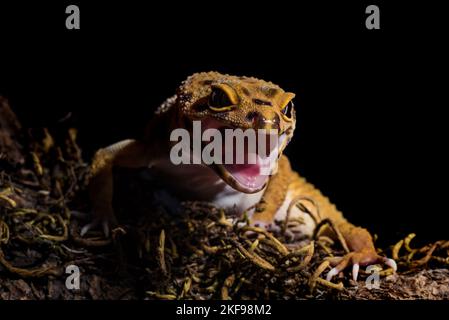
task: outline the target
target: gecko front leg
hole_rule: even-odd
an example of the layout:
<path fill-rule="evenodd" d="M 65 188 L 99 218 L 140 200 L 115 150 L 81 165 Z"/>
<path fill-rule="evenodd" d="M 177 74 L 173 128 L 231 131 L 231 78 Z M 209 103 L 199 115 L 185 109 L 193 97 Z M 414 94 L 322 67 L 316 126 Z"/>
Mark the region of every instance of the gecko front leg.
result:
<path fill-rule="evenodd" d="M 113 194 L 113 167 L 138 168 L 149 166 L 149 158 L 146 145 L 140 141 L 132 140 L 124 140 L 97 151 L 94 157 L 90 170 L 88 189 L 90 199 L 92 204 L 93 218 L 92 222 L 83 227 L 81 231 L 82 236 L 92 229 L 101 226 L 105 235 L 108 236 L 110 228 L 117 225 L 112 204 Z"/>
<path fill-rule="evenodd" d="M 257 207 L 252 219 L 252 223 L 266 226 L 271 231 L 279 231 L 279 228 L 273 228 L 274 221 L 284 219 L 302 219 L 304 223 L 297 224 L 291 229 L 287 227 L 286 231 L 295 238 L 312 235 L 318 223 L 326 219 L 336 227 L 346 242 L 350 252 L 344 256 L 332 259 L 331 263 L 334 268 L 327 274 L 327 280 L 331 279 L 350 265 L 353 265 L 353 280 L 357 279 L 359 267 L 379 263 L 385 264 L 396 270 L 396 263 L 392 260 L 377 254 L 371 235 L 366 229 L 355 226 L 348 222 L 332 203 L 321 192 L 291 169 L 287 157 L 281 157 L 279 164 L 279 169 L 276 176 L 272 177 L 260 203 Z M 322 231 L 334 238 L 338 238 L 334 231 L 326 227 Z M 308 213 L 304 212 L 298 204 L 299 199 L 308 201 L 301 201 Z"/>
<path fill-rule="evenodd" d="M 371 234 L 366 229 L 355 226 L 345 221 L 340 221 L 336 226 L 341 233 L 348 246 L 350 252 L 343 256 L 332 258 L 330 261 L 333 268 L 328 273 L 326 279 L 329 281 L 336 275 L 343 271 L 348 267 L 352 265 L 352 276 L 354 281 L 357 281 L 358 274 L 360 266 L 366 266 L 376 264 L 384 264 L 390 267 L 395 271 L 397 270 L 396 262 L 392 259 L 379 255 L 375 248 Z"/>
<path fill-rule="evenodd" d="M 274 220 L 276 213 L 284 202 L 287 197 L 287 195 L 292 176 L 287 172 L 291 171 L 290 165 L 287 157 L 283 156 L 279 160 L 277 173 L 271 177 L 260 201 L 256 204 L 254 212 L 251 218 L 251 223 L 257 226 L 262 226 L 272 231 L 276 231 L 275 221 Z"/>

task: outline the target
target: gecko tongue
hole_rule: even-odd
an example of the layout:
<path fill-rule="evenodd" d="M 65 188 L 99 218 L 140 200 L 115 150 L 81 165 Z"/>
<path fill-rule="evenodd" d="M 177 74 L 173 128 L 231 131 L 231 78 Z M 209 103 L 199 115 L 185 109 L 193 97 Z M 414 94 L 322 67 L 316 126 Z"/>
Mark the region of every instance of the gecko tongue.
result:
<path fill-rule="evenodd" d="M 236 145 L 236 140 L 234 139 L 231 145 L 225 145 L 226 138 L 223 138 L 222 153 L 222 165 L 235 180 L 240 184 L 250 189 L 260 189 L 267 181 L 271 172 L 273 162 L 277 160 L 277 152 L 274 159 L 271 157 L 274 146 L 270 146 L 270 139 L 265 140 L 267 145 L 265 153 L 269 152 L 270 156 L 267 154 L 258 154 L 257 152 L 259 135 L 255 140 L 256 150 L 251 151 L 247 138 L 246 140 L 245 138 L 242 152 Z M 206 119 L 201 122 L 203 131 L 211 128 L 218 129 L 224 135 L 227 128 L 223 127 L 222 123 L 214 119 Z M 243 161 L 237 161 L 237 155 L 238 151 L 243 153 Z M 227 161 L 229 153 L 232 161 Z"/>
<path fill-rule="evenodd" d="M 258 189 L 262 187 L 266 182 L 268 178 L 268 175 L 262 174 L 261 170 L 262 164 L 258 156 L 256 164 L 224 164 L 224 166 L 229 173 L 241 184 L 249 188 Z"/>

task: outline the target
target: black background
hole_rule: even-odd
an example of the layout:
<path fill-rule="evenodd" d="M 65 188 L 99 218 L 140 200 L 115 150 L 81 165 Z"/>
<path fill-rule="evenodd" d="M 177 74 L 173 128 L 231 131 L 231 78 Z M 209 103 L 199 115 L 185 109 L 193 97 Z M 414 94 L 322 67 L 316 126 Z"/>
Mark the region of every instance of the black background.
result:
<path fill-rule="evenodd" d="M 281 1 L 210 2 L 144 4 L 137 2 L 74 2 L 0 4 L 0 93 L 8 98 L 26 127 L 57 126 L 57 121 L 72 111 L 71 123 L 79 128 L 80 142 L 87 159 L 97 148 L 125 138 L 138 136 L 155 107 L 174 92 L 177 85 L 191 73 L 212 70 L 233 74 L 253 76 L 272 81 L 297 94 L 296 105 L 298 114 L 296 135 L 287 151 L 294 168 L 331 198 L 353 223 L 365 225 L 389 244 L 412 231 L 425 241 L 447 237 L 447 204 L 448 158 L 446 154 L 448 130 L 445 111 L 447 107 L 448 65 L 447 33 L 442 8 L 429 4 L 396 3 L 347 1 L 311 2 L 296 5 Z M 65 6 L 78 3 L 81 13 L 81 30 L 65 30 Z M 378 4 L 381 14 L 381 30 L 366 30 L 365 25 L 365 9 L 368 4 Z"/>
<path fill-rule="evenodd" d="M 322 317 L 331 318 L 337 315 L 345 315 L 348 319 L 356 318 L 368 312 L 375 313 L 384 313 L 405 318 L 415 317 L 424 318 L 429 315 L 429 310 L 437 314 L 444 313 L 447 304 L 440 301 L 421 300 L 405 301 L 377 301 L 369 300 L 347 301 L 325 300 L 293 300 L 247 301 L 243 300 L 237 301 L 198 300 L 168 301 L 149 300 L 143 301 L 97 301 L 81 300 L 75 301 L 71 300 L 47 301 L 14 301 L 0 301 L 1 310 L 9 311 L 20 318 L 34 315 L 38 313 L 47 313 L 46 318 L 51 320 L 56 319 L 79 319 L 85 317 L 87 313 L 94 318 L 108 318 L 117 317 L 121 319 L 133 316 L 144 315 L 151 319 L 153 315 L 162 316 L 166 319 L 205 319 L 203 315 L 176 315 L 177 307 L 191 307 L 200 306 L 218 310 L 217 314 L 211 311 L 206 319 L 232 319 L 236 320 L 249 319 L 284 319 L 293 314 L 305 315 L 316 314 Z M 259 305 L 266 304 L 272 306 L 270 315 L 220 315 L 221 305 L 236 305 L 234 304 L 244 305 L 255 304 Z"/>

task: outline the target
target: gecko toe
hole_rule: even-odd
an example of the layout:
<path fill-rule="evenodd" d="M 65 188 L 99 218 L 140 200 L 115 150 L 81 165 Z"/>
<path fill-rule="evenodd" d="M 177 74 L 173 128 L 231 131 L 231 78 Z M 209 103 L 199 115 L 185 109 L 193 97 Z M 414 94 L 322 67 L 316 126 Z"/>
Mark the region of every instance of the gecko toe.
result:
<path fill-rule="evenodd" d="M 110 227 L 108 221 L 104 220 L 103 220 L 101 224 L 102 226 L 103 232 L 106 238 L 108 238 L 110 234 Z"/>
<path fill-rule="evenodd" d="M 396 264 L 395 260 L 388 258 L 384 258 L 384 261 L 385 265 L 386 265 L 392 268 L 394 271 L 395 273 L 397 270 L 397 262 Z"/>
<path fill-rule="evenodd" d="M 89 223 L 82 227 L 80 233 L 81 237 L 84 237 L 89 231 L 93 229 L 97 226 L 97 222 L 96 221 L 92 221 L 94 222 Z"/>
<path fill-rule="evenodd" d="M 82 227 L 80 232 L 80 236 L 83 237 L 89 232 L 96 229 L 100 228 L 101 232 L 102 231 L 105 238 L 109 238 L 111 229 L 115 225 L 115 220 L 113 219 L 103 219 L 97 218 Z"/>
<path fill-rule="evenodd" d="M 352 272 L 352 276 L 354 281 L 357 282 L 358 275 L 360 266 L 358 265 L 360 264 L 356 263 L 353 266 Z"/>
<path fill-rule="evenodd" d="M 327 281 L 331 281 L 333 277 L 339 273 L 340 272 L 335 266 L 334 268 L 330 270 L 327 274 L 326 279 Z"/>

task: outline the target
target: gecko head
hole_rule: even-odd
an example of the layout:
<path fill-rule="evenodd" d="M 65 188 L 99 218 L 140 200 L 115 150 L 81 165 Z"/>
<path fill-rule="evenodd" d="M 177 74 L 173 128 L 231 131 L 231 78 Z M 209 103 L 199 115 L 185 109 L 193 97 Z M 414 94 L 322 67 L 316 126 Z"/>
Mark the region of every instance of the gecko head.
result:
<path fill-rule="evenodd" d="M 182 127 L 193 133 L 193 125 L 196 121 L 201 123 L 201 137 L 209 129 L 208 133 L 209 141 L 202 140 L 201 144 L 203 148 L 212 142 L 217 143 L 216 136 L 212 132 L 221 134 L 220 148 L 215 148 L 213 155 L 217 161 L 210 163 L 202 159 L 202 163 L 209 166 L 213 170 L 228 184 L 236 190 L 247 193 L 254 193 L 263 189 L 268 181 L 270 175 L 276 172 L 278 161 L 293 135 L 296 121 L 293 103 L 294 94 L 285 91 L 273 83 L 250 77 L 241 77 L 221 74 L 217 72 L 196 73 L 182 83 L 177 92 L 177 127 Z"/>

